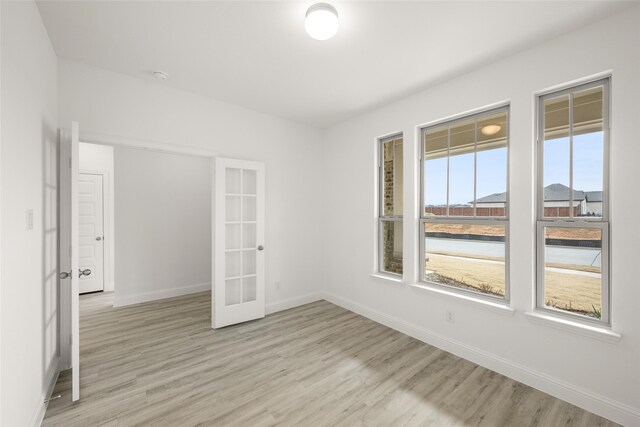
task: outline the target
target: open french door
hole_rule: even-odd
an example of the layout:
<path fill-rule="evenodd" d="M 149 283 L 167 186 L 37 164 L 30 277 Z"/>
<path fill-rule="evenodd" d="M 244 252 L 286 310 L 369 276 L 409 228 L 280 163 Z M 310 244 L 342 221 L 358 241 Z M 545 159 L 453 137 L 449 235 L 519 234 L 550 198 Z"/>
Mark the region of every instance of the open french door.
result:
<path fill-rule="evenodd" d="M 265 191 L 265 167 L 263 163 L 223 158 L 214 158 L 213 228 L 214 256 L 212 278 L 212 328 L 218 328 L 263 317 L 265 316 L 265 253 L 264 249 Z"/>
<path fill-rule="evenodd" d="M 60 194 L 60 274 L 61 316 L 61 350 L 63 359 L 72 371 L 72 400 L 76 402 L 79 398 L 79 280 L 81 276 L 91 274 L 90 270 L 81 271 L 79 265 L 79 126 L 78 122 L 72 122 L 70 131 L 61 131 L 59 164 L 60 176 L 59 188 Z M 68 335 L 68 347 L 64 341 Z"/>

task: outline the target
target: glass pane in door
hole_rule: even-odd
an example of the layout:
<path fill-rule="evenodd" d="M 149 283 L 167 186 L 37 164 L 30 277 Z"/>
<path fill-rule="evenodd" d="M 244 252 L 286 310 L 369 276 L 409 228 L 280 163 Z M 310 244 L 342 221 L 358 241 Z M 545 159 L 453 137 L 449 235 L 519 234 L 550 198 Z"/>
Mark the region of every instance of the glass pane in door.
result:
<path fill-rule="evenodd" d="M 255 276 L 251 277 L 246 277 L 242 279 L 242 302 L 250 302 L 256 300 L 257 292 L 256 277 Z"/>
<path fill-rule="evenodd" d="M 226 242 L 225 249 L 230 250 L 236 250 L 240 249 L 241 241 L 241 231 L 240 224 L 225 224 L 226 232 Z"/>
<path fill-rule="evenodd" d="M 225 264 L 225 274 L 227 278 L 240 276 L 241 266 L 240 262 L 241 262 L 240 251 L 234 251 L 232 252 L 227 252 L 225 255 L 226 259 Z"/>
<path fill-rule="evenodd" d="M 242 178 L 243 194 L 248 195 L 255 195 L 257 186 L 256 183 L 256 171 L 252 170 L 242 170 Z"/>
<path fill-rule="evenodd" d="M 256 249 L 243 251 L 242 267 L 242 271 L 243 275 L 255 275 L 256 271 L 256 250 Z"/>
<path fill-rule="evenodd" d="M 228 194 L 240 194 L 241 177 L 240 173 L 241 169 L 227 168 L 225 174 L 226 174 L 225 187 L 225 192 Z"/>
<path fill-rule="evenodd" d="M 241 210 L 240 201 L 241 201 L 239 196 L 226 196 L 225 217 L 225 222 L 235 222 L 240 221 L 241 217 Z"/>
<path fill-rule="evenodd" d="M 226 306 L 237 304 L 241 302 L 241 283 L 240 279 L 227 279 L 225 282 L 225 304 Z"/>
<path fill-rule="evenodd" d="M 247 223 L 242 225 L 242 245 L 243 249 L 255 249 L 257 245 L 256 228 L 256 223 Z"/>
<path fill-rule="evenodd" d="M 256 197 L 252 196 L 244 196 L 243 198 L 242 221 L 255 221 L 257 213 L 256 204 Z"/>

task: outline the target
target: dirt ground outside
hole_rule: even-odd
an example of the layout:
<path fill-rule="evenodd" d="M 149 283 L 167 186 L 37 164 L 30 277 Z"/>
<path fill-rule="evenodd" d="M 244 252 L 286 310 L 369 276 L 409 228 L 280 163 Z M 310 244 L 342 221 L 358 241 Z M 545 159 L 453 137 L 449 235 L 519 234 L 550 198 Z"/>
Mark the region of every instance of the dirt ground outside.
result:
<path fill-rule="evenodd" d="M 445 255 L 441 253 L 428 253 L 427 270 L 440 277 L 443 284 L 469 288 L 496 295 L 504 295 L 505 287 L 505 270 L 504 261 L 496 258 L 482 259 L 475 257 L 466 257 Z M 554 307 L 597 317 L 601 309 L 601 277 L 571 273 L 565 273 L 555 270 L 547 270 L 545 274 L 546 291 L 545 298 L 546 304 Z M 554 268 L 572 270 L 571 266 L 561 265 L 547 265 Z"/>
<path fill-rule="evenodd" d="M 424 231 L 455 234 L 467 234 L 485 236 L 505 236 L 505 226 L 498 226 L 471 224 L 455 224 L 433 223 L 427 223 Z M 546 232 L 546 238 L 552 239 L 571 240 L 601 240 L 601 230 L 596 228 L 592 229 L 576 228 L 572 229 L 549 227 Z"/>

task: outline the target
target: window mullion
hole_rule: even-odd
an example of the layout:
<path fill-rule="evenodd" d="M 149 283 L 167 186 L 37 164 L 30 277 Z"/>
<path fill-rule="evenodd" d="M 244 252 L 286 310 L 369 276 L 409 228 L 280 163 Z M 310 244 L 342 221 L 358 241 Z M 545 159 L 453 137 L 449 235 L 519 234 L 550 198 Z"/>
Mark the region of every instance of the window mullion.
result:
<path fill-rule="evenodd" d="M 450 156 L 451 134 L 451 125 L 449 124 L 447 128 L 447 172 L 446 201 L 446 211 L 445 211 L 447 218 L 450 214 L 450 206 L 449 208 L 450 200 Z"/>
<path fill-rule="evenodd" d="M 473 216 L 476 217 L 477 215 L 477 202 L 476 204 L 477 196 L 477 155 L 478 137 L 477 132 L 478 122 L 477 117 L 474 122 L 474 188 L 473 211 Z M 506 208 L 506 202 L 505 204 L 505 210 Z"/>
<path fill-rule="evenodd" d="M 569 203 L 569 217 L 572 218 L 574 217 L 574 208 L 573 204 L 574 200 L 573 163 L 574 152 L 573 149 L 573 110 L 574 96 L 572 91 L 569 95 L 569 149 L 570 153 L 569 164 Z"/>

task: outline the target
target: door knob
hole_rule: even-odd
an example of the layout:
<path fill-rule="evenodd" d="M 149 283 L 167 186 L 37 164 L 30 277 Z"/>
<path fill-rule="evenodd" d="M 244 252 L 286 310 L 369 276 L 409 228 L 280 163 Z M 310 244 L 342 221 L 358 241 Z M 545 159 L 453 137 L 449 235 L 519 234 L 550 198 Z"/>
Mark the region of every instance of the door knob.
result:
<path fill-rule="evenodd" d="M 260 251 L 264 250 L 264 247 L 261 245 L 260 245 L 256 248 Z"/>
<path fill-rule="evenodd" d="M 85 270 L 79 269 L 79 277 L 85 276 L 89 276 L 92 272 L 90 269 L 83 269 Z"/>
<path fill-rule="evenodd" d="M 97 241 L 101 241 L 102 239 L 103 238 L 99 236 L 97 237 L 96 238 Z"/>
<path fill-rule="evenodd" d="M 70 272 L 60 272 L 59 274 L 59 278 L 62 279 L 66 279 L 70 277 L 71 276 Z"/>

